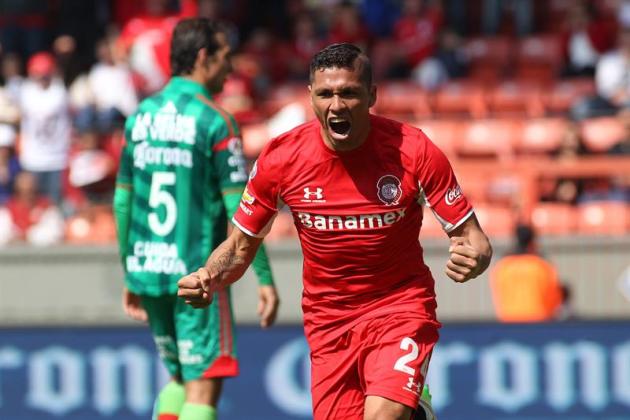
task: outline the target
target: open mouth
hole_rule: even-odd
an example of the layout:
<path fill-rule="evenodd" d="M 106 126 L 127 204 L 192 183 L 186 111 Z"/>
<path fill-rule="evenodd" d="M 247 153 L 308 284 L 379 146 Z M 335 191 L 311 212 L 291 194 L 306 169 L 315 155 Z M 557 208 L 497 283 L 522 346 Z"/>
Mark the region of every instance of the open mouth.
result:
<path fill-rule="evenodd" d="M 331 130 L 335 133 L 339 135 L 347 135 L 351 128 L 351 124 L 348 120 L 341 118 L 330 118 L 329 121 L 329 126 Z"/>

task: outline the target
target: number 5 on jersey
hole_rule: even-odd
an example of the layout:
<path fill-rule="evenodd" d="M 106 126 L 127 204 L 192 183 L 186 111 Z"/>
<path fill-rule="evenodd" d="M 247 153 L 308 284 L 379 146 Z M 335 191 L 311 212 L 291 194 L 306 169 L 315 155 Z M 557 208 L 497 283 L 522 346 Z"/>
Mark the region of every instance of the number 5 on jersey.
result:
<path fill-rule="evenodd" d="M 156 235 L 165 236 L 171 232 L 175 225 L 177 218 L 177 205 L 174 197 L 170 192 L 162 188 L 175 185 L 176 181 L 176 177 L 174 173 L 170 172 L 155 172 L 152 176 L 151 186 L 149 200 L 149 205 L 152 209 L 156 209 L 161 206 L 165 206 L 165 216 L 163 222 L 155 211 L 149 213 L 148 218 L 149 227 Z"/>

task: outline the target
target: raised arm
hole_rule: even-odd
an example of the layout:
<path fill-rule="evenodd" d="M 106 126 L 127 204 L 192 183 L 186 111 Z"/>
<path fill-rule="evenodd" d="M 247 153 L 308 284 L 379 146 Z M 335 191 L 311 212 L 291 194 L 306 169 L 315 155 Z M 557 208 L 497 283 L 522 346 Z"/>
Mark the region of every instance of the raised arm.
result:
<path fill-rule="evenodd" d="M 180 279 L 178 283 L 178 296 L 184 298 L 187 303 L 195 307 L 205 307 L 211 303 L 213 293 L 218 290 L 227 286 L 241 278 L 251 263 L 263 239 L 255 237 L 246 234 L 236 227 L 227 239 L 212 252 L 204 267 Z"/>
<path fill-rule="evenodd" d="M 445 273 L 452 279 L 457 282 L 465 282 L 476 277 L 485 271 L 490 263 L 493 251 L 489 240 L 481 228 L 475 215 L 473 213 L 469 218 L 448 234 L 451 240 L 449 250 L 450 258 L 446 265 Z"/>

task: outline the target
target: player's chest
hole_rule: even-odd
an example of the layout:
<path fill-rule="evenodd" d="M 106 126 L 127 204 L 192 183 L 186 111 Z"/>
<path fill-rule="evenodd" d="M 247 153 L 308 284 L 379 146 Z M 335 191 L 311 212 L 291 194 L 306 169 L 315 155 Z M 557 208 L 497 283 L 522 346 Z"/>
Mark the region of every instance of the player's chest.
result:
<path fill-rule="evenodd" d="M 407 207 L 418 198 L 418 184 L 414 174 L 406 170 L 400 162 L 389 162 L 376 159 L 365 160 L 352 162 L 330 161 L 315 165 L 306 166 L 299 171 L 290 174 L 290 178 L 285 180 L 285 187 L 281 194 L 284 202 L 294 211 L 319 211 L 323 213 L 351 212 L 359 208 L 373 212 L 386 212 L 395 208 Z"/>

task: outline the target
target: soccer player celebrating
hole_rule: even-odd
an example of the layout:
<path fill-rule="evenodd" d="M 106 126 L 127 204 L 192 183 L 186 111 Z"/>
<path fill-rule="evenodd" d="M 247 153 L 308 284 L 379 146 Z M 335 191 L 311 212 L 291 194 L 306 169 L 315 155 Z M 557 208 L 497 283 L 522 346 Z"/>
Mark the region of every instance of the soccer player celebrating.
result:
<path fill-rule="evenodd" d="M 480 275 L 489 265 L 492 249 L 457 181 L 445 155 L 417 128 L 368 113 L 376 98 L 369 59 L 352 44 L 333 44 L 316 53 L 310 65 L 310 97 L 317 119 L 297 127 L 271 141 L 262 152 L 254 168 L 233 221 L 236 227 L 226 241 L 213 251 L 204 267 L 180 280 L 178 294 L 194 307 L 206 307 L 217 291 L 240 278 L 260 245 L 281 201 L 290 207 L 298 230 L 304 257 L 303 277 L 304 289 L 302 302 L 305 332 L 311 351 L 314 419 L 375 420 L 410 419 L 417 407 L 425 379 L 431 353 L 438 338 L 434 281 L 425 263 L 418 238 L 423 216 L 423 205 L 429 206 L 450 237 L 449 257 L 445 273 L 456 282 L 465 282 Z"/>
<path fill-rule="evenodd" d="M 120 249 L 126 277 L 123 305 L 128 315 L 139 320 L 148 319 L 159 353 L 174 380 L 159 393 L 155 411 L 159 420 L 216 420 L 215 408 L 220 394 L 223 378 L 238 375 L 238 364 L 234 348 L 233 322 L 229 289 L 217 289 L 211 304 L 201 311 L 194 309 L 177 298 L 177 280 L 191 270 L 204 264 L 208 254 L 226 238 L 227 216 L 236 212 L 247 177 L 238 129 L 233 118 L 215 105 L 211 95 L 219 92 L 231 68 L 229 60 L 230 48 L 223 32 L 206 19 L 191 19 L 180 21 L 173 33 L 170 58 L 173 77 L 162 91 L 142 102 L 137 112 L 127 119 L 124 145 L 114 199 Z M 274 322 L 279 301 L 274 286 L 266 254 L 261 247 L 255 257 L 254 268 L 259 278 L 261 326 L 266 327 Z"/>

